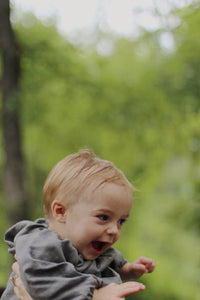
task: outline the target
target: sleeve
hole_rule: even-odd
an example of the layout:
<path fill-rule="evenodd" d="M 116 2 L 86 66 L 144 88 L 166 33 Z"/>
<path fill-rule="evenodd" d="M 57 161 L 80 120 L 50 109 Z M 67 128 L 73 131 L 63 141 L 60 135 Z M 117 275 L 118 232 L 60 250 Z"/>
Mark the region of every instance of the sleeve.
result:
<path fill-rule="evenodd" d="M 92 299 L 94 289 L 102 287 L 102 281 L 95 276 L 90 274 L 84 274 L 77 271 L 72 263 L 67 262 L 63 252 L 62 244 L 63 240 L 59 239 L 57 233 L 46 229 L 41 230 L 37 229 L 31 234 L 27 232 L 22 233 L 15 238 L 15 248 L 20 270 L 20 275 L 26 289 L 34 300 L 88 300 Z"/>
<path fill-rule="evenodd" d="M 123 266 L 123 265 L 127 263 L 127 261 L 119 251 L 113 248 L 111 248 L 113 252 L 112 254 L 114 258 L 110 266 L 118 273 L 120 274 L 120 271 Z"/>

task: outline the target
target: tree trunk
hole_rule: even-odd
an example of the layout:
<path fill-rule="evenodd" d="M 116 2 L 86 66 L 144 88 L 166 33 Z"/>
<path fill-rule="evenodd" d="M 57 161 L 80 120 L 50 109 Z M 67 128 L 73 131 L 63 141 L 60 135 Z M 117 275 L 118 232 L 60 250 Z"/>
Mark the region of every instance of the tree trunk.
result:
<path fill-rule="evenodd" d="M 8 214 L 11 225 L 12 224 L 22 219 L 27 218 L 27 204 L 24 186 L 24 163 L 22 151 L 19 117 L 20 108 L 19 97 L 20 60 L 19 52 L 10 21 L 10 13 L 9 0 L 0 0 L 0 46 L 2 61 L 2 77 L 1 81 L 2 89 L 2 123 L 5 154 L 6 161 L 5 164 L 4 184 L 5 188 L 5 195 L 7 203 Z"/>

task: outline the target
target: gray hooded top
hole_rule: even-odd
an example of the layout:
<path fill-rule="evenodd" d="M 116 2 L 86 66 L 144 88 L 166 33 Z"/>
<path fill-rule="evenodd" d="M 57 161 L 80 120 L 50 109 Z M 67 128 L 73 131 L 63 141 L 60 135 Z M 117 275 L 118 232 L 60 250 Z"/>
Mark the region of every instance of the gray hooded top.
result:
<path fill-rule="evenodd" d="M 49 223 L 46 219 L 39 219 L 34 222 L 28 221 L 21 221 L 9 229 L 5 235 L 5 240 L 9 247 L 9 253 L 16 254 L 20 269 L 20 275 L 26 289 L 34 300 L 87 300 L 92 299 L 94 289 L 99 288 L 112 282 L 120 284 L 121 280 L 119 273 L 121 268 L 126 262 L 119 251 L 111 248 L 106 251 L 95 260 L 85 260 L 72 245 L 69 239 L 62 240 L 57 233 L 48 229 Z M 5 291 L 2 296 L 1 300 L 19 300 L 14 293 L 14 286 L 10 277 Z"/>

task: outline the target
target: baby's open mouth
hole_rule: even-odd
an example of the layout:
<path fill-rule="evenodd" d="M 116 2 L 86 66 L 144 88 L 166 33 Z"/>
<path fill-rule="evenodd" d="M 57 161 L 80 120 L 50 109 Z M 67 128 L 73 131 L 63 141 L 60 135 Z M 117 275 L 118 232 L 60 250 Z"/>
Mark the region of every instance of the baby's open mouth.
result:
<path fill-rule="evenodd" d="M 94 251 L 98 254 L 102 253 L 103 251 L 106 247 L 107 244 L 109 244 L 104 242 L 98 241 L 93 241 L 92 244 L 93 251 Z"/>

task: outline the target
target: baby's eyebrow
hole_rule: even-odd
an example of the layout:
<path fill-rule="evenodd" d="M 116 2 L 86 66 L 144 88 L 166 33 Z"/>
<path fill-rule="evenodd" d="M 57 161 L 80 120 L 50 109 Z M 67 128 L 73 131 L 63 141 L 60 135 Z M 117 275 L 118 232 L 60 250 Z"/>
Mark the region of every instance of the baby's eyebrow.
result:
<path fill-rule="evenodd" d="M 107 209 L 101 209 L 100 211 L 103 213 L 108 214 L 112 214 L 113 212 L 113 210 Z"/>
<path fill-rule="evenodd" d="M 123 217 L 126 219 L 128 219 L 129 215 L 129 214 Z"/>
<path fill-rule="evenodd" d="M 129 213 L 128 215 L 124 215 L 119 219 L 122 219 L 127 220 L 129 216 Z"/>
<path fill-rule="evenodd" d="M 95 210 L 96 213 L 107 214 L 112 214 L 110 213 L 114 212 L 108 209 L 99 209 Z"/>

